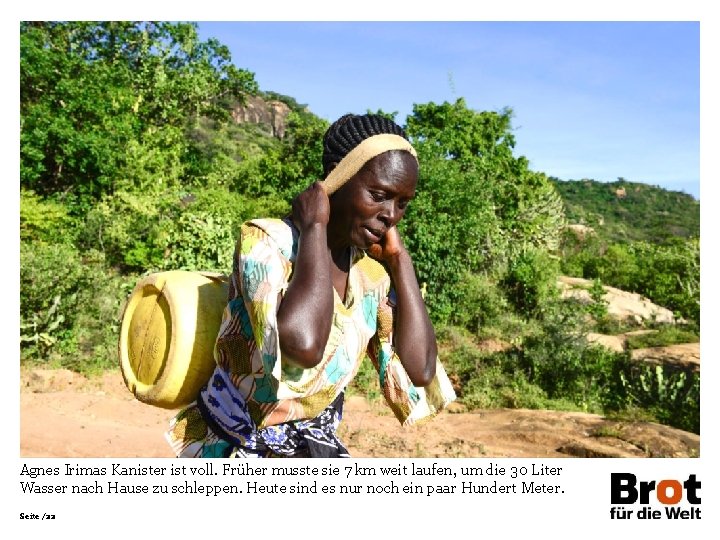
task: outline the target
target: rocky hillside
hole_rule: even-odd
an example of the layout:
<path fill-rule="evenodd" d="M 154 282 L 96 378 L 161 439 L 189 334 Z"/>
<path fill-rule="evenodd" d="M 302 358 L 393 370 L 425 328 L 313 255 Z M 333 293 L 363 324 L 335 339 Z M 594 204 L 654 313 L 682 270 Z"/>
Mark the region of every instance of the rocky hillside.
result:
<path fill-rule="evenodd" d="M 681 192 L 665 190 L 659 187 L 620 179 L 615 182 L 605 183 L 587 179 L 566 181 L 552 179 L 565 204 L 566 217 L 569 223 L 590 227 L 602 239 L 615 242 L 638 241 L 661 242 L 673 237 L 698 237 L 700 232 L 700 203 L 690 195 Z"/>

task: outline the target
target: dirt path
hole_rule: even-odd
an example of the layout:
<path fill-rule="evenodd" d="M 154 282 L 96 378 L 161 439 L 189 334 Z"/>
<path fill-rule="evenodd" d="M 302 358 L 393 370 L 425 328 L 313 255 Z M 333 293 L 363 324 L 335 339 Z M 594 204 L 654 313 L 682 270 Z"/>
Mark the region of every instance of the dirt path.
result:
<path fill-rule="evenodd" d="M 691 457 L 699 455 L 699 436 L 656 424 L 611 422 L 597 415 L 549 411 L 503 410 L 452 413 L 444 412 L 425 425 L 402 429 L 383 402 L 369 403 L 361 396 L 347 398 L 340 434 L 354 457 L 646 457 L 650 456 Z M 48 371 L 22 371 L 20 401 L 21 423 L 20 451 L 21 457 L 173 457 L 162 436 L 172 412 L 140 403 L 126 390 L 119 372 L 109 372 L 99 378 L 89 380 L 64 370 Z"/>

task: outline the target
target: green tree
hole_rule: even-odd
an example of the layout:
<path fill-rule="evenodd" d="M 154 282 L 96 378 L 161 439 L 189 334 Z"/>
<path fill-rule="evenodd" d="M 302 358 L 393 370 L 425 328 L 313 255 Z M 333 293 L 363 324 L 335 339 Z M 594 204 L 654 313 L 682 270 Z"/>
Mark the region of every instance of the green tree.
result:
<path fill-rule="evenodd" d="M 453 103 L 415 105 L 407 124 L 407 132 L 417 150 L 421 166 L 418 193 L 402 225 L 408 246 L 412 251 L 420 279 L 429 283 L 428 302 L 436 317 L 443 319 L 448 318 L 464 295 L 457 287 L 465 272 L 483 272 L 489 275 L 503 274 L 518 249 L 535 248 L 544 251 L 556 248 L 564 222 L 562 202 L 546 175 L 529 170 L 527 158 L 513 156 L 515 141 L 511 126 L 512 112 L 509 108 L 496 112 L 470 110 L 462 98 Z"/>
<path fill-rule="evenodd" d="M 679 238 L 662 245 L 655 245 L 643 242 L 634 243 L 632 247 L 637 259 L 636 290 L 658 304 L 673 310 L 675 315 L 700 323 L 700 243 L 698 238 L 684 239 Z"/>
<path fill-rule="evenodd" d="M 194 24 L 139 22 L 22 22 L 21 29 L 21 185 L 42 195 L 61 193 L 86 205 L 122 185 L 145 189 L 167 188 L 184 180 L 189 143 L 185 135 L 188 125 L 205 115 L 227 117 L 229 100 L 257 90 L 253 74 L 232 65 L 228 49 L 215 40 L 200 42 Z"/>
<path fill-rule="evenodd" d="M 274 196 L 289 201 L 314 181 L 322 179 L 323 173 L 322 165 L 323 137 L 329 125 L 326 121 L 310 113 L 299 111 L 293 111 L 288 115 L 286 136 L 279 147 L 270 149 L 252 159 L 247 160 L 235 181 L 234 188 L 243 193 L 256 196 Z"/>

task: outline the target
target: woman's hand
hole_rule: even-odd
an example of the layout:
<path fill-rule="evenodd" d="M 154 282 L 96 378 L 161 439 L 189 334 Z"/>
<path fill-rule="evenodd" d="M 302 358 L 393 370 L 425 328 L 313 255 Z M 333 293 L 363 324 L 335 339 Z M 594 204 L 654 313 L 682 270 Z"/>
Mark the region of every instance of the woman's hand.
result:
<path fill-rule="evenodd" d="M 381 262 L 390 263 L 400 255 L 406 252 L 406 249 L 402 241 L 396 226 L 394 226 L 388 230 L 384 236 L 378 244 L 373 244 L 368 250 L 368 254 L 375 259 Z"/>
<path fill-rule="evenodd" d="M 294 199 L 292 203 L 292 219 L 296 227 L 302 232 L 315 225 L 322 225 L 327 226 L 330 216 L 330 208 L 329 199 L 322 184 L 316 181 Z"/>

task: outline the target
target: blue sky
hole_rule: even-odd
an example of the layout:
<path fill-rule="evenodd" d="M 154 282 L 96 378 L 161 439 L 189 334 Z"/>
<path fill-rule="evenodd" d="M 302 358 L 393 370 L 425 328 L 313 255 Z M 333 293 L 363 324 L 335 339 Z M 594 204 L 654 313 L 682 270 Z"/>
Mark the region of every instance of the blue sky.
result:
<path fill-rule="evenodd" d="M 471 108 L 481 110 L 513 109 L 517 154 L 527 156 L 533 169 L 563 179 L 589 178 L 610 182 L 620 177 L 689 193 L 699 199 L 700 171 L 700 31 L 698 22 L 479 22 L 201 22 L 198 28 L 202 39 L 213 37 L 230 48 L 235 65 L 253 71 L 261 88 L 292 96 L 316 114 L 331 121 L 345 113 L 379 109 L 398 112 L 401 123 L 416 103 L 452 101 L 463 96 Z"/>

